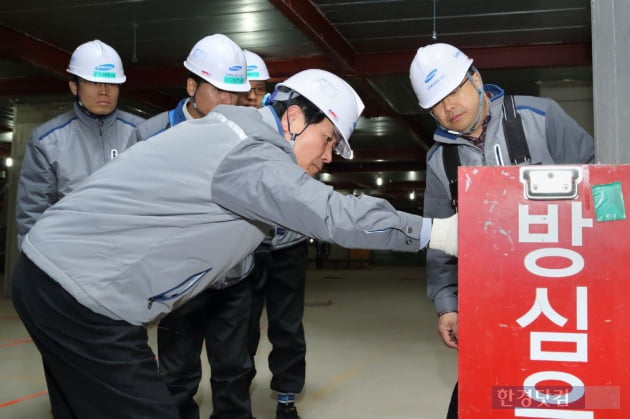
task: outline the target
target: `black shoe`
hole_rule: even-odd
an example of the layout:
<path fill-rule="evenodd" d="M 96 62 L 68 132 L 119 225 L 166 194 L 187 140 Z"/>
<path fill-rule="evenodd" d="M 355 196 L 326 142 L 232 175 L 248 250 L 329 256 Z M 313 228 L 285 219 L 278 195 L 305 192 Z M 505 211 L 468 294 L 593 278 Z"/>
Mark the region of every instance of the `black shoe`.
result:
<path fill-rule="evenodd" d="M 285 405 L 279 403 L 277 407 L 276 415 L 276 419 L 300 419 L 296 407 L 293 405 Z"/>

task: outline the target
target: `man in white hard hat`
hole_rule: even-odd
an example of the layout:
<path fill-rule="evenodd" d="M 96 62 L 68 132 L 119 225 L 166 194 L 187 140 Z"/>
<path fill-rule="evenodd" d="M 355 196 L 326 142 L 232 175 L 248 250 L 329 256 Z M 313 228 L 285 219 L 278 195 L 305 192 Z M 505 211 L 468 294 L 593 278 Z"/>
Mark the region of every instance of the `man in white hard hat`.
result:
<path fill-rule="evenodd" d="M 16 309 L 47 364 L 51 378 L 60 384 L 62 400 L 72 417 L 96 419 L 180 418 L 179 412 L 165 382 L 156 369 L 155 356 L 147 342 L 147 327 L 224 278 L 225 274 L 255 249 L 274 225 L 343 246 L 416 252 L 427 245 L 457 253 L 457 217 L 434 220 L 395 210 L 387 201 L 369 196 L 347 196 L 312 178 L 332 157 L 333 149 L 345 159 L 352 155 L 349 140 L 364 105 L 350 85 L 332 73 L 316 69 L 302 71 L 278 85 L 267 106 L 261 109 L 221 105 L 203 118 L 181 124 L 136 145 L 87 179 L 69 195 L 48 210 L 25 238 L 12 281 L 12 298 Z"/>
<path fill-rule="evenodd" d="M 500 87 L 482 82 L 481 75 L 473 65 L 473 60 L 456 47 L 443 43 L 436 43 L 419 48 L 411 64 L 410 71 L 411 84 L 422 108 L 430 111 L 438 126 L 434 135 L 435 143 L 427 154 L 427 169 L 424 205 L 424 215 L 431 217 L 446 217 L 456 213 L 456 176 L 450 176 L 451 168 L 460 165 L 472 166 L 514 164 L 550 164 L 591 163 L 594 159 L 594 142 L 592 137 L 585 131 L 551 99 L 526 96 L 506 96 Z M 427 274 L 428 296 L 433 300 L 438 318 L 438 332 L 447 347 L 458 348 L 458 311 L 457 258 L 434 249 L 427 252 Z M 456 386 L 448 415 L 448 419 L 457 417 L 457 390 Z"/>
<path fill-rule="evenodd" d="M 260 339 L 260 319 L 265 308 L 267 317 L 267 334 L 272 347 L 268 360 L 268 365 L 272 375 L 271 388 L 277 395 L 276 419 L 300 419 L 295 404 L 296 395 L 304 388 L 306 364 L 306 344 L 303 323 L 307 258 L 307 242 L 305 236 L 277 226 L 255 251 L 254 269 L 249 278 L 252 286 L 252 303 L 248 350 L 252 360 L 252 382 L 256 374 L 255 359 Z M 270 77 L 266 64 L 258 54 L 244 49 L 248 71 L 248 79 L 251 85 L 251 90 L 239 98 L 239 105 L 261 108 Z"/>
<path fill-rule="evenodd" d="M 205 343 L 205 347 L 211 373 L 212 405 L 211 419 L 248 419 L 252 417 L 249 387 L 249 378 L 252 368 L 246 346 L 249 316 L 249 310 L 242 310 L 251 304 L 251 288 L 248 281 L 243 280 L 252 267 L 253 257 L 248 257 L 218 281 L 184 305 L 160 320 L 157 336 L 159 369 L 175 399 L 181 419 L 198 419 L 200 415 L 198 405 L 194 398 L 202 377 L 202 366 L 200 358 Z M 146 140 L 184 121 L 202 118 L 220 104 L 236 104 L 239 97 L 249 92 L 251 87 L 248 81 L 245 55 L 239 46 L 224 34 L 213 34 L 203 38 L 194 45 L 183 64 L 189 70 L 186 81 L 187 97 L 181 100 L 174 109 L 156 115 L 137 128 L 135 135 L 138 141 Z"/>
<path fill-rule="evenodd" d="M 267 82 L 270 78 L 270 76 L 266 65 L 263 59 L 257 54 L 248 50 L 243 50 L 247 64 L 247 77 L 250 84 L 250 90 L 247 92 L 240 95 L 237 104 L 243 106 L 250 106 L 259 108 L 263 106 L 263 99 L 267 92 Z"/>
<path fill-rule="evenodd" d="M 128 138 L 133 129 L 145 119 L 118 109 L 120 87 L 126 79 L 120 55 L 111 47 L 98 39 L 79 45 L 72 53 L 67 70 L 70 76 L 68 83 L 70 91 L 74 98 L 73 109 L 46 122 L 33 130 L 26 148 L 19 178 L 16 203 L 16 216 L 19 247 L 28 232 L 47 209 L 73 190 L 80 182 L 93 172 L 116 157 L 130 146 Z M 61 391 L 56 381 L 50 379 L 45 361 L 44 370 L 46 375 L 52 412 L 55 417 L 67 417 L 63 404 L 55 403 Z"/>
<path fill-rule="evenodd" d="M 216 106 L 220 104 L 236 104 L 241 95 L 250 91 L 250 84 L 247 79 L 246 70 L 246 62 L 242 51 L 234 41 L 222 34 L 213 34 L 203 38 L 194 45 L 183 64 L 188 71 L 186 86 L 187 97 L 180 100 L 174 109 L 159 114 L 149 119 L 136 130 L 136 141 L 143 141 L 183 121 L 201 118 L 208 114 Z"/>
<path fill-rule="evenodd" d="M 44 211 L 76 187 L 79 182 L 130 146 L 127 139 L 134 128 L 145 119 L 118 109 L 120 87 L 126 79 L 120 56 L 112 47 L 99 40 L 93 40 L 78 46 L 71 55 L 67 71 L 70 75 L 68 83 L 70 91 L 74 98 L 73 109 L 50 120 L 39 126 L 32 132 L 24 154 L 18 186 L 16 213 L 19 244 Z"/>

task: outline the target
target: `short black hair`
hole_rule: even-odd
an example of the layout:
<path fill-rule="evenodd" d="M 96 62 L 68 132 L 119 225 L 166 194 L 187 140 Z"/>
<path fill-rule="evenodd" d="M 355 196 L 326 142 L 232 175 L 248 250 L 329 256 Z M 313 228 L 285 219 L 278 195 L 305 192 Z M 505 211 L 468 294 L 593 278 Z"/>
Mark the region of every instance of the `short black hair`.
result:
<path fill-rule="evenodd" d="M 320 123 L 326 116 L 322 111 L 306 98 L 298 95 L 299 96 L 291 97 L 286 101 L 274 101 L 271 105 L 278 115 L 282 116 L 291 105 L 295 105 L 299 106 L 305 117 L 307 125 Z"/>
<path fill-rule="evenodd" d="M 193 71 L 188 71 L 187 79 L 188 78 L 192 79 L 198 84 L 200 84 L 207 81 L 198 75 L 192 72 Z"/>

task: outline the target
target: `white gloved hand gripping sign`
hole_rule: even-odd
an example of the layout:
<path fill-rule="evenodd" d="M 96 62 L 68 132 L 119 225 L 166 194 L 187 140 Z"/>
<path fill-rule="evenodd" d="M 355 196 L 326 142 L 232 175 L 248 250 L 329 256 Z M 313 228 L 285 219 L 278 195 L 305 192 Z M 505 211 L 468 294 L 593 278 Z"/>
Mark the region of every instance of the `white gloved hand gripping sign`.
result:
<path fill-rule="evenodd" d="M 458 216 L 457 213 L 448 218 L 434 218 L 433 220 L 429 244 L 429 248 L 441 250 L 450 255 L 457 256 L 458 250 Z"/>

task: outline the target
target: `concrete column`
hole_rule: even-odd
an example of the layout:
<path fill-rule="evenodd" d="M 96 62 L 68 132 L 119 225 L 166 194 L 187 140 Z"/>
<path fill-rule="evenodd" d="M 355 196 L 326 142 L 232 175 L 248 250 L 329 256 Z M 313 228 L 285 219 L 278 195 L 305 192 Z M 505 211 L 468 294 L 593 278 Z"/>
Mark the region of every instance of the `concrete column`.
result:
<path fill-rule="evenodd" d="M 594 131 L 593 108 L 593 90 L 592 85 L 580 85 L 572 81 L 565 82 L 553 82 L 540 84 L 538 96 L 552 98 L 585 130 L 593 136 Z"/>
<path fill-rule="evenodd" d="M 630 38 L 630 0 L 591 0 L 593 75 L 596 153 L 596 160 L 601 163 L 611 164 L 630 163 L 630 138 L 628 138 L 628 127 L 630 123 L 630 50 L 627 45 Z"/>
<path fill-rule="evenodd" d="M 18 179 L 25 150 L 32 130 L 42 123 L 53 117 L 71 109 L 72 101 L 67 102 L 58 102 L 43 104 L 16 104 L 14 111 L 14 127 L 11 151 L 11 157 L 15 163 L 7 175 L 9 187 L 5 194 L 5 217 L 6 229 L 5 252 L 5 264 L 3 289 L 6 296 L 10 296 L 10 277 L 19 252 L 17 248 L 17 232 L 15 218 L 15 209 Z"/>

